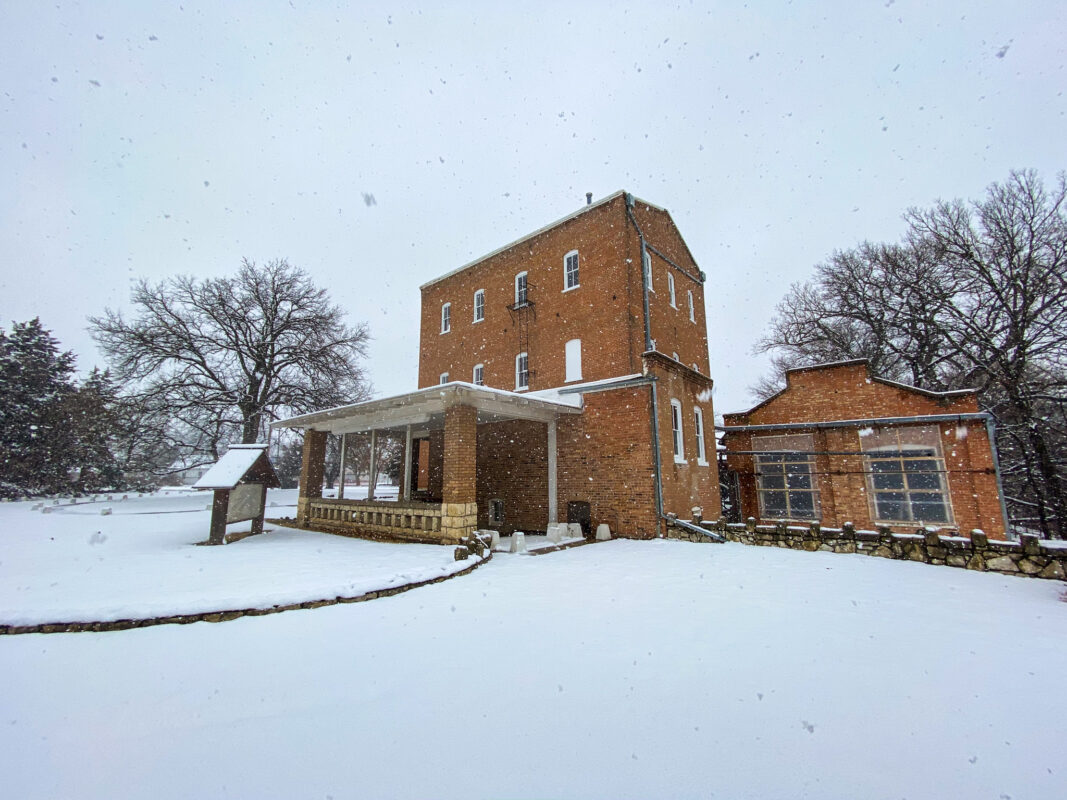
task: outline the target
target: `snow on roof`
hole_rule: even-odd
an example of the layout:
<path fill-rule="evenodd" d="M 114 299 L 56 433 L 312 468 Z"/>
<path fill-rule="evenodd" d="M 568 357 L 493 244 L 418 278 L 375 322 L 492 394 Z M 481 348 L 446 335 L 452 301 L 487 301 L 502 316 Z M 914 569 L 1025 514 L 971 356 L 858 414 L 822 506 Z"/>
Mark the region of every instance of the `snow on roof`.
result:
<path fill-rule="evenodd" d="M 197 489 L 230 489 L 235 487 L 246 473 L 267 448 L 267 444 L 252 444 L 248 445 L 232 445 L 228 451 L 192 486 Z"/>

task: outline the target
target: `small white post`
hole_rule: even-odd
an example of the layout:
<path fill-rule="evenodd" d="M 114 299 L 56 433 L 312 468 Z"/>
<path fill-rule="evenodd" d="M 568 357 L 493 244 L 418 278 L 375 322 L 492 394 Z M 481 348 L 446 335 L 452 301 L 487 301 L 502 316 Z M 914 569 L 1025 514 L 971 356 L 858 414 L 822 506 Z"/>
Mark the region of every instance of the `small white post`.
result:
<path fill-rule="evenodd" d="M 558 521 L 557 496 L 557 433 L 556 420 L 547 422 L 548 477 L 548 525 L 555 525 Z"/>
<path fill-rule="evenodd" d="M 338 499 L 344 499 L 344 493 L 346 473 L 347 439 L 348 433 L 342 433 L 340 445 L 340 475 L 337 494 Z"/>
<path fill-rule="evenodd" d="M 373 500 L 377 479 L 377 465 L 376 463 L 377 455 L 376 451 L 377 447 L 377 430 L 371 430 L 370 435 L 368 480 L 367 500 Z"/>
<path fill-rule="evenodd" d="M 404 471 L 403 480 L 403 499 L 405 502 L 410 501 L 411 497 L 412 467 L 412 429 L 410 424 L 406 426 L 405 439 Z"/>

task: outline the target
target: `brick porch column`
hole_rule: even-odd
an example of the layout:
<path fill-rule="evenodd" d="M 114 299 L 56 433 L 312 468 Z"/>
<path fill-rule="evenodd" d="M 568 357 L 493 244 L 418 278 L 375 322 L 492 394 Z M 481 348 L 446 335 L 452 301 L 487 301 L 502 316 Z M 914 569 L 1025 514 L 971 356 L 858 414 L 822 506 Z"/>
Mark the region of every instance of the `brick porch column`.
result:
<path fill-rule="evenodd" d="M 309 500 L 315 498 L 321 498 L 324 474 L 327 431 L 306 430 L 304 436 L 297 508 L 297 521 L 302 524 L 308 524 L 310 517 Z"/>
<path fill-rule="evenodd" d="M 465 539 L 475 530 L 477 523 L 476 489 L 477 433 L 477 411 L 473 406 L 455 405 L 446 409 L 445 417 L 442 490 L 442 537 L 449 542 L 457 542 Z"/>

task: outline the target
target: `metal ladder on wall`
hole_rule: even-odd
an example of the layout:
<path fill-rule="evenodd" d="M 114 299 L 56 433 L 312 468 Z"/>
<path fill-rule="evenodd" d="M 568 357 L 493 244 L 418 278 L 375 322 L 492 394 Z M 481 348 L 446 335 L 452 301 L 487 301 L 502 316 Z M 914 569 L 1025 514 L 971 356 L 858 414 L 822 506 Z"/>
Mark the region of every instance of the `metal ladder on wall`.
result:
<path fill-rule="evenodd" d="M 517 353 L 527 352 L 527 361 L 528 383 L 532 383 L 532 380 L 536 373 L 532 366 L 532 359 L 529 347 L 529 330 L 531 318 L 535 321 L 536 317 L 535 304 L 529 298 L 530 291 L 534 288 L 531 284 L 527 283 L 526 293 L 527 297 L 526 302 L 508 305 L 508 309 L 518 335 L 518 348 Z"/>

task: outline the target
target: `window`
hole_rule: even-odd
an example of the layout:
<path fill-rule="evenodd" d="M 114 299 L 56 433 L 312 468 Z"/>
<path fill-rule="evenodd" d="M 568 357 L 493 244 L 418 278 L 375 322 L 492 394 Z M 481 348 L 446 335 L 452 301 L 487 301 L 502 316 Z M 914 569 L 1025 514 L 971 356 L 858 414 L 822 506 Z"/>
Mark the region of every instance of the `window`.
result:
<path fill-rule="evenodd" d="M 517 355 L 515 361 L 515 376 L 516 390 L 527 389 L 529 384 L 528 354 L 524 352 Z"/>
<path fill-rule="evenodd" d="M 760 515 L 765 519 L 787 519 L 816 520 L 820 511 L 819 494 L 813 478 L 814 467 L 813 438 L 810 434 L 753 437 L 752 449 L 757 452 L 755 456 Z"/>
<path fill-rule="evenodd" d="M 566 254 L 564 258 L 564 266 L 565 280 L 564 291 L 579 287 L 579 255 L 577 249 Z"/>
<path fill-rule="evenodd" d="M 673 274 L 672 275 L 669 271 L 667 275 L 668 283 L 669 302 L 672 307 L 677 308 L 676 303 L 675 282 Z"/>
<path fill-rule="evenodd" d="M 689 317 L 691 322 L 696 322 L 695 317 L 695 311 L 693 294 L 692 290 L 687 290 L 688 298 L 688 303 Z"/>
<path fill-rule="evenodd" d="M 654 291 L 653 284 L 651 258 L 649 253 L 647 250 L 643 250 L 642 255 L 643 267 L 645 279 L 649 291 Z"/>
<path fill-rule="evenodd" d="M 527 282 L 527 272 L 519 272 L 515 278 L 515 306 L 522 306 L 526 305 L 528 301 Z"/>
<path fill-rule="evenodd" d="M 697 452 L 697 461 L 699 465 L 707 466 L 705 447 L 703 418 L 702 409 L 698 407 L 694 408 L 695 420 L 695 432 Z"/>
<path fill-rule="evenodd" d="M 944 463 L 941 452 L 937 426 L 912 426 L 878 430 L 864 429 L 860 431 L 861 447 L 864 453 L 873 519 L 886 522 L 943 523 L 952 521 L 951 505 L 948 497 Z"/>
<path fill-rule="evenodd" d="M 451 318 L 450 307 L 450 303 L 443 303 L 441 310 L 441 334 L 448 333 L 450 330 L 450 322 Z"/>
<path fill-rule="evenodd" d="M 491 526 L 500 526 L 504 521 L 504 503 L 502 499 L 490 499 L 488 506 L 488 524 Z"/>
<path fill-rule="evenodd" d="M 682 412 L 681 403 L 673 398 L 670 402 L 671 406 L 672 432 L 672 439 L 674 459 L 675 463 L 685 463 L 682 424 Z"/>
<path fill-rule="evenodd" d="M 439 379 L 439 384 L 445 384 L 449 382 L 449 372 L 445 372 L 440 374 Z"/>
<path fill-rule="evenodd" d="M 565 382 L 577 381 L 582 379 L 581 352 L 581 339 L 574 339 L 566 342 L 565 347 Z"/>
<path fill-rule="evenodd" d="M 485 294 L 484 290 L 479 290 L 474 293 L 473 314 L 473 322 L 476 323 L 483 321 L 485 317 Z"/>
<path fill-rule="evenodd" d="M 472 381 L 475 385 L 482 386 L 484 385 L 484 365 L 480 363 L 473 367 Z"/>

